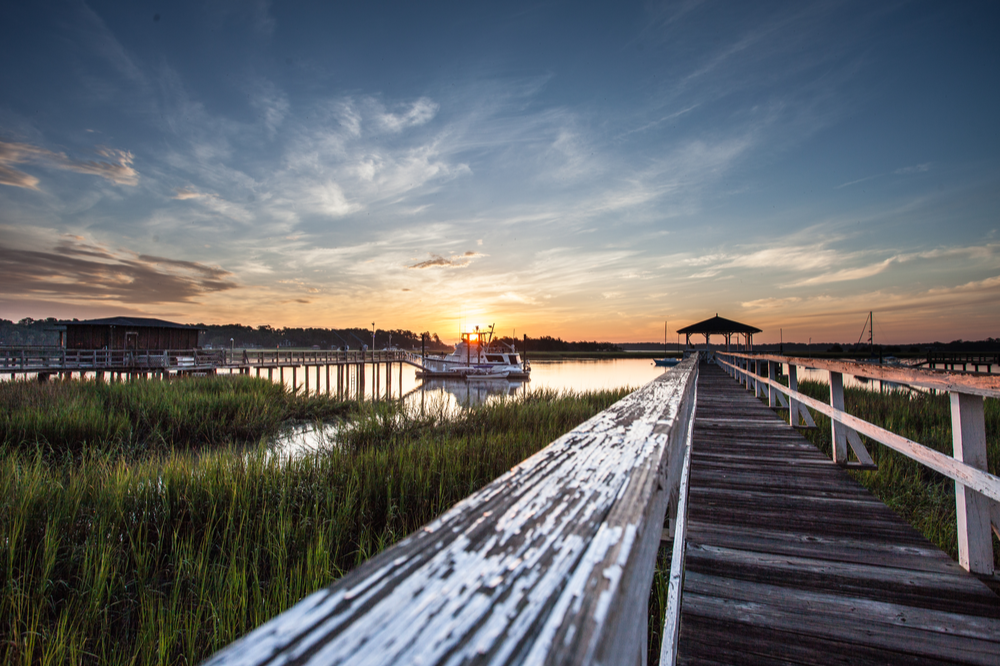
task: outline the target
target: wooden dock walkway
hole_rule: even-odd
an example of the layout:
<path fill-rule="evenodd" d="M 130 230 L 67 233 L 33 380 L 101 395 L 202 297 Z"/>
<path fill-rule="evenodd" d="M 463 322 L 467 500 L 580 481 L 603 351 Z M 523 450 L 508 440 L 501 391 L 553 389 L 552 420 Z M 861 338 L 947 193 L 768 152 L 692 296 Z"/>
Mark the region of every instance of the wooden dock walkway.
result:
<path fill-rule="evenodd" d="M 701 364 L 692 450 L 684 587 L 677 661 L 681 664 L 745 664 L 766 663 L 857 664 L 1000 663 L 1000 598 L 911 527 L 715 364 Z"/>

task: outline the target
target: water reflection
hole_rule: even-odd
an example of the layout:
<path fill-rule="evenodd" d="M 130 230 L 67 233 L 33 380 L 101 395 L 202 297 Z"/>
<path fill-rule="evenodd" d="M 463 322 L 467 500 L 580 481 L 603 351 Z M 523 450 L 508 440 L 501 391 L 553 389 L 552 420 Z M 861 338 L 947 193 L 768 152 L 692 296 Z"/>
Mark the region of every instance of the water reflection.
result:
<path fill-rule="evenodd" d="M 404 410 L 417 414 L 439 414 L 449 416 L 469 407 L 506 397 L 513 397 L 536 390 L 575 391 L 609 390 L 624 387 L 638 388 L 662 374 L 664 369 L 655 367 L 650 359 L 609 359 L 597 360 L 532 361 L 531 381 L 491 380 L 474 381 L 433 379 L 425 380 L 417 379 L 414 367 L 396 364 L 388 374 L 383 366 L 376 374 L 369 366 L 363 378 L 356 376 L 341 379 L 339 384 L 334 374 L 327 388 L 324 375 L 310 369 L 310 393 L 320 392 L 352 398 L 402 400 Z M 321 452 L 337 445 L 338 426 L 303 423 L 291 426 L 273 440 L 272 451 L 282 456 L 296 456 Z M 294 376 L 299 390 L 304 391 L 304 368 Z M 285 384 L 291 388 L 292 374 L 287 372 L 284 378 Z"/>
<path fill-rule="evenodd" d="M 418 393 L 421 409 L 425 409 L 429 394 L 432 399 L 445 399 L 445 403 L 463 408 L 482 404 L 492 397 L 499 396 L 514 396 L 525 391 L 527 383 L 520 381 L 510 381 L 506 379 L 481 380 L 477 381 L 430 379 L 423 382 L 408 395 L 404 397 L 410 406 L 415 406 Z"/>
<path fill-rule="evenodd" d="M 336 446 L 338 433 L 340 425 L 336 423 L 301 422 L 285 426 L 280 433 L 271 440 L 270 451 L 276 455 L 283 457 L 294 457 L 321 453 L 329 450 Z"/>

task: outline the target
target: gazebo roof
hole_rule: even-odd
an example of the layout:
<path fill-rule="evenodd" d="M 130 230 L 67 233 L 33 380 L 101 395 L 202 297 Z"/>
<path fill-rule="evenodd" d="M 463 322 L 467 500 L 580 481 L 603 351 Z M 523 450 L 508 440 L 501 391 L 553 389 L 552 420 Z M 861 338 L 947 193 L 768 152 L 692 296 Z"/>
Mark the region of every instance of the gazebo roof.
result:
<path fill-rule="evenodd" d="M 716 316 L 678 330 L 677 333 L 682 334 L 729 334 L 733 333 L 750 334 L 762 332 L 762 330 L 758 328 L 721 317 Z"/>

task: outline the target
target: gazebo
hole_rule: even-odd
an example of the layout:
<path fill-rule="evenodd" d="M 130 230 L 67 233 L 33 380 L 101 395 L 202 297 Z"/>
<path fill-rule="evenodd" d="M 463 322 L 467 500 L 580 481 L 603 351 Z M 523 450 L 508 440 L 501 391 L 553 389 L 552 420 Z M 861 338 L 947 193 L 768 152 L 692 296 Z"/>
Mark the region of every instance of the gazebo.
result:
<path fill-rule="evenodd" d="M 690 338 L 692 334 L 701 334 L 705 336 L 706 349 L 710 342 L 710 335 L 722 335 L 726 342 L 726 349 L 730 350 L 731 338 L 735 333 L 738 337 L 741 333 L 744 338 L 744 350 L 752 350 L 752 337 L 754 333 L 760 333 L 762 329 L 720 317 L 717 312 L 716 316 L 678 330 L 678 333 L 686 335 L 686 343 L 688 347 L 692 347 Z"/>

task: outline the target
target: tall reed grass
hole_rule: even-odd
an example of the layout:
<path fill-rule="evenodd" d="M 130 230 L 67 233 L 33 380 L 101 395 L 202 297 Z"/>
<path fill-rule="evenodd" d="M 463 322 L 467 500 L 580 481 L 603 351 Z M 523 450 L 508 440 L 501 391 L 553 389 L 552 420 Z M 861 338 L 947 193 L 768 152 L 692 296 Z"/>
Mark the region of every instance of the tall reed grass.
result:
<path fill-rule="evenodd" d="M 4 577 L 0 606 L 0 660 L 6 663 L 196 663 L 398 540 L 584 420 L 621 398 L 628 390 L 569 395 L 539 393 L 498 401 L 454 416 L 410 414 L 389 404 L 364 404 L 340 447 L 300 458 L 280 459 L 264 447 L 222 446 L 195 453 L 184 449 L 194 442 L 228 440 L 223 426 L 207 426 L 196 439 L 165 415 L 177 415 L 156 388 L 141 387 L 112 395 L 103 405 L 130 405 L 108 426 L 68 416 L 58 418 L 76 426 L 47 427 L 35 417 L 36 431 L 50 449 L 72 442 L 75 458 L 54 460 L 46 450 L 32 446 L 28 429 L 6 427 L 0 470 L 0 563 Z M 143 420 L 156 426 L 168 451 L 156 456 L 130 457 L 101 438 L 135 442 Z M 19 397 L 3 396 L 5 408 L 24 415 L 30 406 L 57 404 L 44 385 Z M 229 415 L 248 415 L 238 400 L 227 398 L 210 403 Z M 222 394 L 243 392 L 238 383 L 213 385 Z M 257 397 L 245 399 L 257 411 L 275 410 Z M 69 397 L 82 407 L 96 401 L 69 390 Z M 155 408 L 141 406 L 142 391 L 153 397 Z M 254 390 L 280 402 L 285 398 L 259 387 Z M 200 419 L 215 419 L 213 411 L 205 407 Z M 178 419 L 195 429 L 198 420 Z"/>
<path fill-rule="evenodd" d="M 851 471 L 853 477 L 935 544 L 957 559 L 957 538 L 955 486 L 952 480 L 909 458 L 862 435 L 862 440 L 878 466 L 877 471 Z M 949 395 L 895 389 L 883 392 L 854 387 L 844 387 L 845 408 L 848 413 L 948 455 L 953 453 Z M 1000 469 L 1000 401 L 988 397 L 984 403 L 987 440 L 988 471 L 996 475 Z M 805 432 L 806 437 L 828 456 L 832 456 L 830 420 L 826 416 L 813 412 L 818 429 Z M 803 381 L 798 384 L 801 392 L 820 401 L 829 402 L 829 385 L 821 382 Z M 1000 541 L 994 536 L 994 555 L 996 566 L 1000 569 Z"/>
<path fill-rule="evenodd" d="M 321 396 L 307 397 L 261 378 L 220 376 L 208 378 L 179 379 L 167 382 L 159 380 L 136 380 L 125 383 L 93 381 L 54 381 L 42 383 L 23 380 L 0 383 L 0 447 L 30 450 L 41 448 L 48 457 L 78 457 L 97 453 L 142 454 L 181 448 L 186 449 L 237 441 L 255 442 L 264 436 L 274 434 L 286 419 L 328 419 L 347 415 L 358 404 Z"/>

